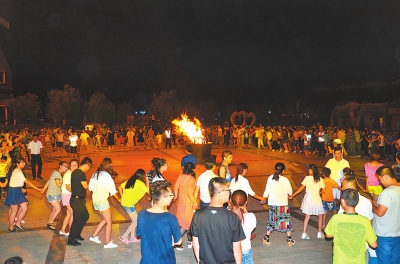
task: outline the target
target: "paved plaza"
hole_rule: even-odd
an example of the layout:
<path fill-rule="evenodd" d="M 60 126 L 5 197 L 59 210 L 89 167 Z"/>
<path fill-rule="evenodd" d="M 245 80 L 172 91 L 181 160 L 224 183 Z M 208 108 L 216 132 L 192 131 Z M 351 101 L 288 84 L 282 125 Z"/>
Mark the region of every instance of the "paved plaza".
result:
<path fill-rule="evenodd" d="M 56 232 L 46 229 L 46 224 L 51 208 L 47 201 L 46 196 L 32 189 L 28 189 L 29 208 L 25 220 L 26 231 L 7 234 L 7 223 L 8 207 L 3 205 L 4 197 L 0 204 L 0 264 L 12 256 L 21 256 L 28 264 L 45 263 L 59 264 L 66 263 L 140 263 L 140 245 L 136 243 L 126 245 L 118 240 L 118 236 L 123 233 L 129 224 L 129 217 L 119 204 L 111 198 L 111 208 L 113 220 L 112 233 L 112 238 L 119 247 L 115 249 L 104 249 L 102 245 L 87 241 L 101 218 L 94 212 L 89 193 L 87 195 L 87 206 L 90 216 L 82 234 L 85 239 L 79 247 L 66 246 L 67 238 L 57 234 L 64 215 L 59 217 Z M 257 200 L 250 198 L 248 207 L 249 211 L 254 212 L 257 218 L 256 237 L 252 242 L 253 255 L 255 263 L 331 263 L 333 242 L 317 239 L 317 217 L 311 217 L 308 233 L 310 240 L 300 240 L 303 221 L 304 217 L 299 209 L 303 196 L 299 194 L 291 203 L 294 231 L 292 236 L 296 241 L 296 246 L 288 247 L 285 234 L 274 232 L 271 236 L 272 245 L 262 245 L 262 239 L 265 233 L 265 226 L 268 219 L 267 206 L 259 204 Z M 264 190 L 267 177 L 274 172 L 274 165 L 278 162 L 283 162 L 286 166 L 285 176 L 289 177 L 294 191 L 298 188 L 306 172 L 305 163 L 313 163 L 319 166 L 324 166 L 329 157 L 323 158 L 312 157 L 309 161 L 301 154 L 274 152 L 253 149 L 249 150 L 235 149 L 230 148 L 233 152 L 233 163 L 231 169 L 231 174 L 236 174 L 236 166 L 240 161 L 245 163 L 250 167 L 246 177 L 257 194 L 262 195 Z M 83 152 L 80 157 L 89 156 L 93 161 L 93 167 L 87 175 L 88 180 L 104 157 L 112 158 L 114 168 L 119 174 L 115 181 L 117 186 L 131 176 L 136 169 L 143 168 L 146 172 L 152 168 L 150 162 L 153 157 L 165 158 L 169 164 L 168 171 L 164 174 L 165 178 L 174 184 L 180 172 L 180 161 L 185 154 L 183 149 L 136 150 L 132 151 L 117 148 L 113 151 L 93 152 Z M 69 158 L 55 158 L 44 163 L 43 180 L 32 181 L 37 186 L 43 186 L 53 170 L 56 169 L 59 161 L 70 159 Z M 175 252 L 178 264 L 196 263 L 192 250 L 186 247 L 186 236 L 184 236 L 184 250 Z M 363 167 L 366 159 L 349 159 L 350 165 L 357 175 L 363 175 Z M 217 163 L 221 162 L 221 152 L 227 148 L 212 149 L 212 154 L 217 155 Z M 150 204 L 145 197 L 139 204 L 140 208 L 149 208 Z M 199 164 L 196 169 L 197 176 L 205 170 L 203 165 Z M 174 202 L 169 209 L 172 214 L 177 210 Z M 99 234 L 100 240 L 104 241 L 104 230 Z M 31 179 L 30 170 L 26 168 L 27 178 Z M 215 241 L 215 247 L 218 247 L 218 241 Z"/>

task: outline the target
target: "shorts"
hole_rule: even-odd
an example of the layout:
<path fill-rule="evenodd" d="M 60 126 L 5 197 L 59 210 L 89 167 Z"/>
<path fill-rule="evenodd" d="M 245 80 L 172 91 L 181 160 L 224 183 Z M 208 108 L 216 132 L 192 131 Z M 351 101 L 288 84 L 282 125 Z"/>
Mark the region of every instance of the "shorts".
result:
<path fill-rule="evenodd" d="M 135 207 L 134 206 L 132 207 L 128 207 L 122 206 L 125 211 L 129 214 L 130 214 L 136 211 Z"/>
<path fill-rule="evenodd" d="M 303 148 L 303 150 L 310 150 L 310 145 L 304 145 Z"/>
<path fill-rule="evenodd" d="M 70 146 L 70 153 L 72 153 L 76 154 L 77 152 L 77 146 Z"/>
<path fill-rule="evenodd" d="M 332 202 L 322 201 L 322 204 L 325 211 L 336 211 L 336 202 L 334 201 Z"/>
<path fill-rule="evenodd" d="M 295 146 L 299 146 L 300 144 L 299 140 L 294 140 L 294 144 Z"/>
<path fill-rule="evenodd" d="M 104 199 L 106 200 L 97 201 L 93 201 L 93 205 L 95 210 L 102 211 L 103 211 L 107 209 L 111 207 L 110 206 L 108 200 L 109 199 Z"/>
<path fill-rule="evenodd" d="M 49 203 L 56 201 L 61 201 L 61 195 L 46 195 L 47 198 Z"/>
<path fill-rule="evenodd" d="M 61 194 L 62 205 L 65 206 L 70 205 L 70 201 L 72 194 L 64 193 Z"/>
<path fill-rule="evenodd" d="M 378 185 L 379 186 L 368 186 L 368 192 L 372 194 L 379 195 L 382 191 L 383 190 L 382 186 Z"/>
<path fill-rule="evenodd" d="M 61 148 L 62 146 L 63 148 L 63 142 L 56 142 L 56 146 Z"/>

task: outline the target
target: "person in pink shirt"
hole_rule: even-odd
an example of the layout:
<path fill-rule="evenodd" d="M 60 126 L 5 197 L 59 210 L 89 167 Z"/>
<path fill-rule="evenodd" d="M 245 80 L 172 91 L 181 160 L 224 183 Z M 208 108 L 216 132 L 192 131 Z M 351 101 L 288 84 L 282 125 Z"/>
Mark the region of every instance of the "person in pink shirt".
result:
<path fill-rule="evenodd" d="M 371 153 L 371 155 L 372 161 L 366 163 L 364 166 L 366 178 L 366 188 L 370 194 L 375 203 L 378 199 L 379 194 L 382 192 L 382 187 L 379 182 L 376 176 L 376 170 L 380 167 L 384 165 L 385 164 L 380 163 L 379 160 L 381 156 L 380 152 L 376 151 L 375 151 Z"/>

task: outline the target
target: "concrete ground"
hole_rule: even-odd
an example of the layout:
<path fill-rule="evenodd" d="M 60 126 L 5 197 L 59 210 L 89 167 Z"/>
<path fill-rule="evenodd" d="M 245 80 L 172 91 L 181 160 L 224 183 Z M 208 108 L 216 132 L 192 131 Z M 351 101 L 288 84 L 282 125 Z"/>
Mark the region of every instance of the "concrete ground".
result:
<path fill-rule="evenodd" d="M 46 224 L 51 208 L 44 195 L 32 189 L 28 189 L 29 210 L 25 218 L 27 231 L 7 234 L 7 223 L 8 207 L 3 205 L 3 201 L 0 202 L 0 264 L 9 257 L 17 255 L 23 257 L 26 263 L 50 263 L 54 264 L 63 263 L 140 263 L 140 246 L 137 242 L 126 246 L 118 240 L 118 236 L 123 233 L 129 224 L 129 217 L 117 202 L 111 198 L 113 223 L 112 230 L 112 238 L 119 246 L 115 249 L 105 249 L 100 245 L 87 241 L 101 218 L 93 210 L 89 192 L 87 196 L 87 205 L 90 216 L 82 234 L 85 239 L 79 247 L 66 246 L 66 238 L 57 234 L 59 229 L 63 215 L 59 219 L 56 232 L 46 229 Z M 268 263 L 331 263 L 333 242 L 317 239 L 317 217 L 312 217 L 307 232 L 311 238 L 309 241 L 300 239 L 304 216 L 299 209 L 303 195 L 298 195 L 291 203 L 294 231 L 292 236 L 296 241 L 296 246 L 288 247 L 285 234 L 275 232 L 271 234 L 272 245 L 262 245 L 262 239 L 265 233 L 265 226 L 268 219 L 267 206 L 259 204 L 257 200 L 250 198 L 248 209 L 256 214 L 257 219 L 256 236 L 252 243 L 254 263 L 262 263 L 268 261 Z M 274 172 L 274 165 L 278 162 L 283 162 L 286 166 L 285 174 L 290 180 L 294 191 L 299 187 L 302 179 L 306 175 L 305 163 L 313 163 L 319 166 L 324 166 L 329 157 L 323 158 L 312 157 L 308 160 L 301 154 L 274 152 L 253 149 L 247 150 L 229 148 L 233 151 L 233 163 L 231 169 L 231 174 L 236 174 L 236 165 L 240 162 L 246 163 L 249 167 L 248 178 L 253 189 L 257 194 L 262 195 L 264 190 L 267 177 Z M 163 175 L 174 184 L 180 172 L 180 161 L 184 154 L 184 150 L 178 148 L 153 150 L 129 150 L 117 148 L 112 151 L 94 152 L 84 150 L 80 157 L 87 156 L 92 158 L 94 167 L 87 175 L 88 180 L 104 157 L 110 157 L 113 161 L 114 169 L 120 174 L 116 179 L 117 186 L 131 176 L 136 169 L 142 168 L 148 171 L 151 167 L 150 161 L 154 157 L 165 158 L 169 164 L 168 172 Z M 44 163 L 42 175 L 45 179 L 33 181 L 36 186 L 43 186 L 60 160 L 68 160 L 68 158 L 56 157 Z M 181 251 L 175 251 L 177 263 L 196 263 L 192 249 L 185 248 Z M 365 159 L 349 159 L 350 165 L 361 180 Z M 217 163 L 221 161 L 221 152 L 227 148 L 212 149 L 212 154 L 217 155 Z M 147 208 L 151 206 L 145 197 L 138 205 L 142 208 Z M 204 171 L 204 166 L 200 164 L 196 167 L 197 176 Z M 176 212 L 175 203 L 170 206 L 170 213 Z M 30 169 L 26 169 L 27 178 L 31 179 Z M 100 240 L 104 240 L 104 230 L 100 234 Z M 187 240 L 184 235 L 184 246 Z M 218 240 L 214 245 L 218 248 Z"/>

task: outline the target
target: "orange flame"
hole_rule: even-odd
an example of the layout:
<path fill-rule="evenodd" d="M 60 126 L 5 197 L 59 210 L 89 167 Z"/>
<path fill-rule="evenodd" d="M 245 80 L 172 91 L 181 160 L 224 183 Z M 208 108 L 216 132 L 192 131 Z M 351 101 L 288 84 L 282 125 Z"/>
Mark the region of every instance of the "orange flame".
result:
<path fill-rule="evenodd" d="M 175 119 L 171 121 L 175 126 L 177 132 L 182 134 L 188 137 L 192 143 L 197 144 L 203 144 L 204 138 L 202 130 L 202 126 L 200 122 L 197 118 L 194 117 L 194 122 L 189 119 L 186 114 L 181 114 L 181 119 Z"/>

